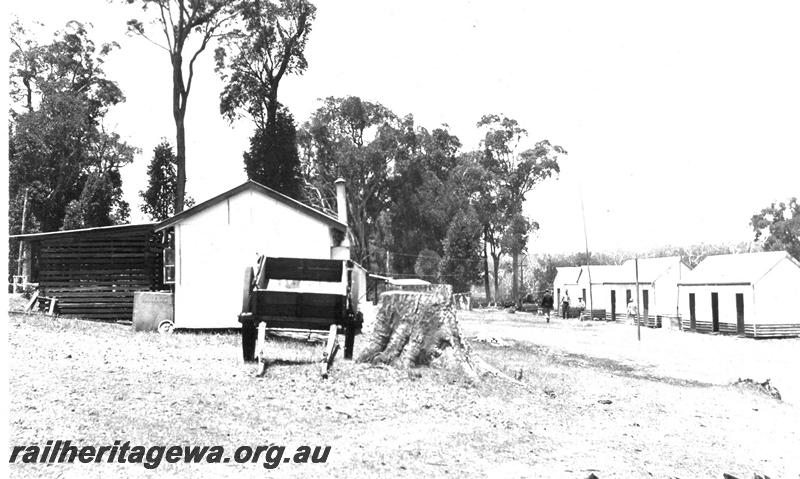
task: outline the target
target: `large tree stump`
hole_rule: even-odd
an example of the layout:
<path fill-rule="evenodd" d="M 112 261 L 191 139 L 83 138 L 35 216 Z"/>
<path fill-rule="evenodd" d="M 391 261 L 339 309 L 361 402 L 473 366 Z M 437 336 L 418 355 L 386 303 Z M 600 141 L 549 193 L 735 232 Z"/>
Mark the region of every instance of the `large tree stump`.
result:
<path fill-rule="evenodd" d="M 387 364 L 402 368 L 431 364 L 452 368 L 460 368 L 471 377 L 477 377 L 468 346 L 462 337 L 452 305 L 449 285 L 441 285 L 429 292 L 394 291 L 383 293 L 380 297 L 380 302 L 373 331 L 367 340 L 367 346 L 358 358 L 358 362 L 369 362 L 375 364 Z"/>

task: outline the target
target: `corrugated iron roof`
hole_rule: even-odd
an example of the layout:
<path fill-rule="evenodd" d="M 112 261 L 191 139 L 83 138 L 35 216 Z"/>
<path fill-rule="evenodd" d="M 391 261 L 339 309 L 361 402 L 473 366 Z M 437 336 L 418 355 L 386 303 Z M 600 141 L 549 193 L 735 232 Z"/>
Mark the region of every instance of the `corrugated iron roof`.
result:
<path fill-rule="evenodd" d="M 680 256 L 670 256 L 668 257 L 639 258 L 638 263 L 638 274 L 640 283 L 652 283 L 668 271 L 671 267 L 679 266 L 682 261 Z M 630 278 L 628 282 L 635 283 L 635 259 L 629 259 L 624 262 L 622 266 L 626 269 L 624 274 Z"/>
<path fill-rule="evenodd" d="M 636 284 L 636 267 L 634 259 L 630 259 L 619 265 L 589 265 L 589 272 L 586 265 L 581 266 L 581 275 L 580 281 L 584 281 L 583 275 L 587 276 L 591 273 L 591 280 L 592 284 Z M 682 259 L 678 256 L 672 256 L 670 257 L 642 258 L 638 259 L 638 278 L 640 284 L 649 284 L 654 282 L 671 268 L 679 266 Z"/>
<path fill-rule="evenodd" d="M 788 259 L 800 268 L 800 263 L 784 251 L 716 255 L 707 257 L 679 283 L 683 285 L 734 284 L 755 284 L 780 262 Z"/>
<path fill-rule="evenodd" d="M 581 267 L 576 266 L 574 267 L 557 267 L 556 270 L 557 272 L 555 277 L 554 282 L 558 284 L 575 284 L 578 282 L 581 272 Z"/>
<path fill-rule="evenodd" d="M 619 282 L 623 281 L 624 277 L 623 271 L 621 265 L 589 265 L 588 267 L 585 265 L 580 267 L 581 269 L 581 273 L 580 282 L 587 281 L 590 275 L 592 284 L 601 284 Z"/>
<path fill-rule="evenodd" d="M 52 237 L 74 235 L 78 235 L 86 233 L 101 232 L 112 232 L 130 230 L 135 230 L 141 228 L 151 228 L 155 226 L 155 223 L 142 223 L 140 224 L 110 225 L 111 226 L 96 227 L 77 229 L 35 233 L 23 234 L 10 236 L 9 238 L 27 240 L 32 240 Z"/>
<path fill-rule="evenodd" d="M 347 225 L 317 209 L 313 208 L 252 180 L 248 180 L 247 182 L 190 208 L 163 221 L 156 226 L 156 232 L 169 227 L 220 202 L 245 190 L 256 190 L 286 205 L 320 220 L 342 231 L 346 230 Z"/>

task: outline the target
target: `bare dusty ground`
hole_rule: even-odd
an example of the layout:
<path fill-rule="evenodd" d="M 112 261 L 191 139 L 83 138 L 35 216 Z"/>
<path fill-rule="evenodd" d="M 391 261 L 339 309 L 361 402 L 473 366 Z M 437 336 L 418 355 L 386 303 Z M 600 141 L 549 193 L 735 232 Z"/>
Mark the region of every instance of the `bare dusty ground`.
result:
<path fill-rule="evenodd" d="M 40 316 L 9 315 L 10 444 L 40 444 L 49 439 L 69 439 L 82 445 L 101 445 L 120 440 L 143 445 L 222 445 L 231 451 L 240 445 L 331 445 L 327 464 L 284 464 L 270 471 L 256 464 L 164 464 L 152 471 L 134 464 L 11 465 L 12 477 L 385 477 L 527 477 L 584 478 L 592 472 L 601 479 L 613 477 L 722 477 L 723 472 L 750 478 L 755 471 L 773 478 L 800 478 L 800 407 L 791 400 L 779 401 L 752 391 L 726 385 L 737 375 L 763 379 L 769 376 L 784 395 L 796 388 L 783 380 L 798 364 L 800 344 L 797 340 L 757 342 L 676 332 L 644 330 L 642 344 L 635 343 L 635 329 L 624 325 L 556 320 L 549 324 L 530 314 L 464 313 L 460 320 L 475 353 L 513 375 L 521 375 L 523 385 L 488 376 L 476 385 L 453 373 L 423 367 L 410 373 L 337 360 L 329 380 L 320 380 L 316 363 L 322 347 L 292 342 L 271 342 L 272 363 L 265 379 L 252 378 L 253 366 L 241 364 L 238 335 L 179 333 L 169 336 L 132 332 L 128 327 Z M 765 364 L 744 370 L 750 358 Z"/>
<path fill-rule="evenodd" d="M 461 313 L 461 325 L 467 335 L 491 335 L 523 341 L 547 348 L 557 355 L 581 355 L 591 358 L 609 359 L 631 368 L 634 375 L 660 377 L 722 385 L 735 381 L 739 378 L 768 379 L 780 390 L 783 400 L 800 406 L 800 338 L 757 340 L 729 335 L 710 335 L 659 328 L 641 328 L 641 340 L 637 339 L 636 327 L 630 324 L 554 319 L 548 325 L 541 316 L 526 313 L 510 314 L 503 312 L 476 311 Z"/>

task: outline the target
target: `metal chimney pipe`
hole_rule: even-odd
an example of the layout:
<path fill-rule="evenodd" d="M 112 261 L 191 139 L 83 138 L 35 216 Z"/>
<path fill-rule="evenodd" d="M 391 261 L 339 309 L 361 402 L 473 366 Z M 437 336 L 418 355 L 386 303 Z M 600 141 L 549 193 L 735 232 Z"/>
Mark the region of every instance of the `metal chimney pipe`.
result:
<path fill-rule="evenodd" d="M 345 185 L 346 183 L 344 179 L 340 177 L 335 182 L 337 202 L 337 216 L 339 221 L 347 225 L 348 221 L 347 214 L 346 189 Z"/>
<path fill-rule="evenodd" d="M 347 206 L 345 182 L 344 178 L 339 178 L 333 183 L 335 184 L 337 201 L 337 219 L 346 225 L 348 221 L 347 216 Z M 338 245 L 334 244 L 331 249 L 331 259 L 348 260 L 350 259 L 350 254 L 349 227 L 345 232 L 344 237 Z"/>

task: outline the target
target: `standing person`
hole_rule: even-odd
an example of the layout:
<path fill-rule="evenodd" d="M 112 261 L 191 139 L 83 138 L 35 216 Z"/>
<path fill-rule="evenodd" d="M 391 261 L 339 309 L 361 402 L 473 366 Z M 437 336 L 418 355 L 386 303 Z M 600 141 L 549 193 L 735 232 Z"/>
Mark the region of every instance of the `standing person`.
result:
<path fill-rule="evenodd" d="M 562 317 L 563 319 L 567 319 L 569 306 L 570 304 L 570 299 L 568 293 L 569 292 L 565 292 L 565 296 L 562 300 L 561 309 L 562 307 Z"/>
<path fill-rule="evenodd" d="M 547 316 L 547 322 L 550 322 L 551 313 L 554 307 L 554 299 L 552 295 L 552 290 L 548 289 L 543 296 L 540 304 L 544 314 Z"/>
<path fill-rule="evenodd" d="M 632 298 L 628 300 L 627 309 L 627 318 L 628 320 L 632 320 L 635 325 L 635 320 L 637 312 L 637 308 Z"/>

